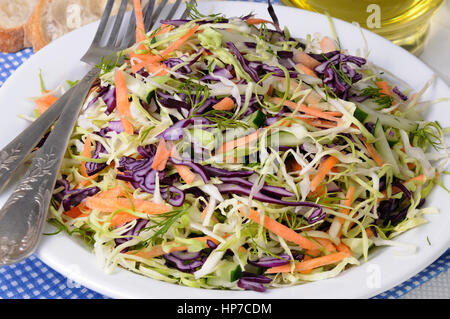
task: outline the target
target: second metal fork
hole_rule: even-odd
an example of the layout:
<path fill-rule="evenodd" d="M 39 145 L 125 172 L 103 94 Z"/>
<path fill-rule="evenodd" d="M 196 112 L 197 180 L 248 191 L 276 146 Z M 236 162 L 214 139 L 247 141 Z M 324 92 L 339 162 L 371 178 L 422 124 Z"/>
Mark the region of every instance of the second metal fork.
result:
<path fill-rule="evenodd" d="M 5 265 L 17 262 L 29 256 L 35 249 L 40 239 L 58 173 L 71 135 L 85 98 L 93 82 L 99 76 L 99 69 L 94 66 L 77 85 L 66 93 L 52 108 L 62 111 L 53 129 L 47 138 L 43 146 L 38 150 L 29 168 L 3 207 L 0 211 L 0 265 Z M 132 45 L 135 40 L 135 22 L 133 10 L 128 26 L 123 26 L 123 21 L 126 8 L 127 0 L 122 0 L 119 11 L 115 17 L 111 17 L 111 11 L 115 0 L 108 1 L 97 31 L 90 47 L 81 60 L 93 66 L 99 63 L 102 57 L 111 55 Z M 144 11 L 146 31 L 152 27 L 166 1 L 157 8 L 158 14 L 152 14 L 154 3 L 150 0 Z M 107 26 L 114 21 L 111 31 L 107 32 Z M 47 131 L 51 123 L 42 131 L 41 136 Z M 126 30 L 123 37 L 119 36 L 125 28 Z M 106 45 L 102 44 L 102 39 L 106 39 Z M 176 8 L 181 1 L 177 0 Z M 67 102 L 66 106 L 58 105 Z M 172 15 L 176 11 L 170 10 Z"/>

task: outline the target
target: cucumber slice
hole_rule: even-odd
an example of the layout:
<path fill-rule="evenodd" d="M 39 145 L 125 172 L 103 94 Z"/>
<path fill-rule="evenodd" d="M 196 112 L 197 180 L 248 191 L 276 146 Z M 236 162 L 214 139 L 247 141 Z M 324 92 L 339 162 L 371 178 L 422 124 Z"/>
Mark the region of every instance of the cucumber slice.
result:
<path fill-rule="evenodd" d="M 374 142 L 375 147 L 385 162 L 392 165 L 394 176 L 398 176 L 400 173 L 399 167 L 391 148 L 388 142 L 380 120 L 377 120 L 374 131 L 374 135 L 376 139 L 375 144 Z"/>
<path fill-rule="evenodd" d="M 154 93 L 155 88 L 156 90 L 156 86 L 146 83 L 126 73 L 124 73 L 125 82 L 129 91 L 134 94 L 147 103 L 150 103 Z M 168 81 L 171 78 L 167 76 L 158 76 L 152 78 L 152 81 L 157 83 L 162 84 Z"/>
<path fill-rule="evenodd" d="M 358 108 L 360 108 L 364 112 L 371 116 L 371 117 L 380 121 L 382 125 L 395 128 L 404 130 L 408 132 L 414 131 L 418 128 L 418 124 L 415 122 L 407 119 L 376 111 L 363 104 L 358 104 Z"/>
<path fill-rule="evenodd" d="M 232 282 L 239 279 L 242 275 L 242 270 L 240 266 L 241 265 L 237 265 L 233 262 L 226 260 L 221 260 L 216 269 L 216 275 L 220 280 Z"/>
<path fill-rule="evenodd" d="M 230 272 L 230 281 L 232 282 L 237 280 L 241 278 L 242 276 L 242 270 L 240 266 L 241 265 L 237 265 L 237 267 Z"/>
<path fill-rule="evenodd" d="M 299 124 L 292 126 L 288 128 L 281 128 L 276 131 L 269 136 L 267 140 L 268 145 L 275 146 L 287 146 L 294 147 L 304 143 L 307 138 L 307 131 L 303 125 Z"/>
<path fill-rule="evenodd" d="M 353 115 L 359 122 L 364 123 L 364 121 L 367 119 L 368 115 L 369 114 L 363 111 L 358 107 L 356 107 L 356 108 Z"/>
<path fill-rule="evenodd" d="M 394 128 L 390 128 L 385 131 L 385 135 L 390 147 L 392 147 L 397 143 L 400 141 L 400 136 L 397 130 L 393 129 Z"/>
<path fill-rule="evenodd" d="M 262 127 L 264 123 L 266 120 L 266 116 L 261 110 L 257 110 L 257 111 L 250 115 L 248 119 L 247 118 L 247 122 L 251 124 L 253 127 L 258 128 Z"/>

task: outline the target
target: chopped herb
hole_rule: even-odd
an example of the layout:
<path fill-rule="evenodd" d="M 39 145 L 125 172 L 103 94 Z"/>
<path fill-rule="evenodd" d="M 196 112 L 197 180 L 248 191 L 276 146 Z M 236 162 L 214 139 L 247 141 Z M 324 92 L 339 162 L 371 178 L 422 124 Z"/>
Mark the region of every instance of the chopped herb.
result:
<path fill-rule="evenodd" d="M 100 76 L 101 76 L 111 71 L 115 68 L 116 68 L 119 63 L 121 57 L 120 53 L 115 54 L 115 53 L 111 55 L 106 57 L 102 57 L 101 62 L 94 67 L 101 69 Z"/>
<path fill-rule="evenodd" d="M 374 102 L 378 104 L 381 108 L 386 108 L 392 106 L 393 100 L 391 96 L 384 94 L 380 92 L 381 89 L 377 87 L 367 87 L 362 90 L 360 96 L 368 96 L 373 99 L 374 99 Z"/>
<path fill-rule="evenodd" d="M 146 230 L 155 229 L 155 233 L 145 242 L 145 246 L 157 244 L 156 243 L 163 240 L 163 236 L 167 233 L 174 224 L 176 222 L 184 215 L 188 212 L 189 207 L 185 207 L 179 210 L 175 210 L 162 214 L 156 215 L 151 217 L 152 225 L 146 228 Z"/>

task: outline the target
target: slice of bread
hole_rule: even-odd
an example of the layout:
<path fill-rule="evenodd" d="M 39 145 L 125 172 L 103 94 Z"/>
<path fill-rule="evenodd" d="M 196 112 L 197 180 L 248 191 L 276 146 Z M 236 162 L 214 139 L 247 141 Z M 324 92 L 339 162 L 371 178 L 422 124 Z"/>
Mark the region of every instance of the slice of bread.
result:
<path fill-rule="evenodd" d="M 0 52 L 16 52 L 26 47 L 30 47 L 30 43 L 27 39 L 25 31 L 25 26 L 31 15 L 38 1 L 39 0 L 0 0 Z"/>
<path fill-rule="evenodd" d="M 100 19 L 106 4 L 107 0 L 0 0 L 0 52 L 15 52 L 26 47 L 33 47 L 35 53 L 52 41 L 69 32 L 90 23 Z M 120 6 L 121 1 L 115 1 L 111 14 L 116 14 Z M 133 0 L 127 0 L 128 4 L 127 10 L 131 10 L 133 6 Z M 149 0 L 142 0 L 142 8 L 146 5 Z M 155 0 L 155 6 L 159 4 L 162 0 Z M 168 3 L 173 3 L 177 0 L 169 0 Z"/>
<path fill-rule="evenodd" d="M 35 52 L 39 50 L 50 42 L 71 31 L 87 24 L 95 21 L 100 18 L 107 0 L 39 0 L 37 5 L 34 10 L 33 13 L 26 26 L 26 30 L 27 36 L 31 43 Z"/>
<path fill-rule="evenodd" d="M 33 13 L 26 26 L 27 37 L 31 42 L 35 52 L 39 50 L 52 41 L 69 32 L 92 22 L 99 20 L 103 13 L 107 0 L 38 0 L 38 3 L 33 12 Z M 117 13 L 122 1 L 115 1 L 112 11 L 113 15 Z M 127 10 L 131 10 L 133 6 L 133 0 L 128 0 Z M 143 6 L 150 0 L 143 0 L 142 4 Z M 162 0 L 157 0 L 156 3 L 157 4 Z"/>

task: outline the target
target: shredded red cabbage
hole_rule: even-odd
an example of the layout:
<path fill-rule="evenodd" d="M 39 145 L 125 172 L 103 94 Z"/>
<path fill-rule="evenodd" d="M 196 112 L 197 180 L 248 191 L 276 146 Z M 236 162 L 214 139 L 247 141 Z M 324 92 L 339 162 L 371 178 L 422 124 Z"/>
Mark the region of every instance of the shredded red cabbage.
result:
<path fill-rule="evenodd" d="M 180 139 L 184 136 L 185 128 L 186 128 L 191 125 L 196 125 L 196 127 L 198 126 L 207 125 L 211 124 L 211 122 L 205 118 L 201 117 L 196 117 L 194 118 L 190 118 L 181 120 L 177 122 L 173 125 L 158 135 L 157 138 L 163 138 L 167 141 L 175 141 Z"/>
<path fill-rule="evenodd" d="M 252 170 L 235 171 L 231 171 L 224 169 L 213 167 L 208 165 L 204 165 L 203 167 L 209 175 L 217 177 L 246 177 L 250 176 L 254 174 L 254 171 Z"/>
<path fill-rule="evenodd" d="M 194 258 L 190 260 L 183 259 L 178 257 L 175 253 L 164 254 L 163 256 L 167 261 L 169 264 L 173 266 L 177 269 L 184 272 L 190 272 L 188 273 L 194 272 L 197 268 L 201 267 L 206 259 L 207 258 L 198 259 Z"/>
<path fill-rule="evenodd" d="M 395 86 L 392 91 L 397 95 L 404 101 L 407 101 L 408 99 L 408 97 L 399 90 L 397 86 Z"/>
<path fill-rule="evenodd" d="M 70 191 L 70 195 L 67 198 L 63 199 L 62 205 L 63 204 L 64 211 L 67 211 L 74 207 L 78 206 L 85 198 L 89 197 L 94 195 L 100 191 L 100 188 L 95 186 L 96 187 L 92 187 L 81 189 L 75 189 Z"/>
<path fill-rule="evenodd" d="M 323 76 L 323 83 L 329 87 L 335 94 L 344 99 L 348 99 L 348 92 L 352 85 L 362 79 L 362 75 L 358 73 L 346 63 L 352 63 L 360 67 L 367 62 L 364 58 L 337 53 L 319 65 L 314 69 L 318 74 Z"/>
<path fill-rule="evenodd" d="M 238 60 L 245 72 L 249 74 L 253 81 L 257 82 L 261 81 L 257 73 L 254 69 L 249 66 L 249 62 L 245 59 L 241 53 L 232 42 L 226 42 L 226 44 L 232 54 L 234 54 Z"/>
<path fill-rule="evenodd" d="M 274 186 L 268 185 L 264 185 L 260 191 L 263 193 L 281 198 L 282 197 L 291 197 L 295 196 L 295 194 L 281 187 Z M 240 177 L 222 177 L 219 179 L 225 183 L 228 183 L 240 185 L 246 187 L 252 188 L 254 184 L 251 182 Z"/>

